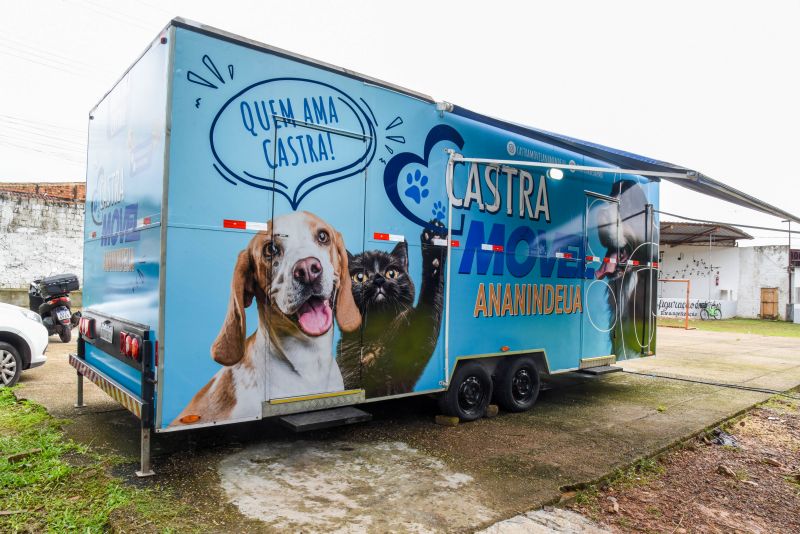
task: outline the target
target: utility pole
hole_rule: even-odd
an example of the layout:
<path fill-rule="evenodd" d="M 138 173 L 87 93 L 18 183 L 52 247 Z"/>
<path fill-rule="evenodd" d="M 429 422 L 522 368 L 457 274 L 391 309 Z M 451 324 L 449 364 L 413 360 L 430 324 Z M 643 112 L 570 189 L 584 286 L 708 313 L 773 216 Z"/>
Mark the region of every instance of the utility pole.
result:
<path fill-rule="evenodd" d="M 793 283 L 793 273 L 794 269 L 792 263 L 791 232 L 791 219 L 788 219 L 782 222 L 787 222 L 789 231 L 788 234 L 788 269 L 789 291 L 788 301 L 789 305 L 789 310 L 787 314 L 787 318 L 792 313 L 793 295 L 794 290 Z"/>

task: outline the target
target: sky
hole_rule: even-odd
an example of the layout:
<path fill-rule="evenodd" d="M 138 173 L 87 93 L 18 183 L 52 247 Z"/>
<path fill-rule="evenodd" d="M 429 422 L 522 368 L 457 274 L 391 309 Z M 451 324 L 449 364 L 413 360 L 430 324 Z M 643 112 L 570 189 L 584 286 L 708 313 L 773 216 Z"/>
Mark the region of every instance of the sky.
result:
<path fill-rule="evenodd" d="M 87 114 L 173 16 L 181 16 L 406 87 L 496 117 L 634 152 L 695 169 L 796 215 L 800 215 L 800 169 L 786 162 L 800 148 L 800 1 L 667 1 L 440 1 L 366 2 L 179 1 L 40 0 L 3 2 L 0 37 L 0 181 L 84 181 Z M 665 182 L 661 189 L 661 210 L 691 217 L 783 228 L 780 219 L 705 197 Z M 741 244 L 786 244 L 786 235 L 747 229 L 758 239 Z"/>

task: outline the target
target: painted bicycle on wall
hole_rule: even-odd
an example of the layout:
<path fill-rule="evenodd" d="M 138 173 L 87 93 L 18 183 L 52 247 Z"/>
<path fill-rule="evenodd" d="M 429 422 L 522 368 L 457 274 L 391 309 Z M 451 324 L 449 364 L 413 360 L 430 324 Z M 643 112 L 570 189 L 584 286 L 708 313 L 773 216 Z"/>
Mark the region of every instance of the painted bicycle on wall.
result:
<path fill-rule="evenodd" d="M 699 303 L 700 311 L 700 316 L 701 320 L 705 320 L 716 319 L 718 320 L 722 318 L 722 313 L 720 307 L 710 302 L 703 303 Z"/>

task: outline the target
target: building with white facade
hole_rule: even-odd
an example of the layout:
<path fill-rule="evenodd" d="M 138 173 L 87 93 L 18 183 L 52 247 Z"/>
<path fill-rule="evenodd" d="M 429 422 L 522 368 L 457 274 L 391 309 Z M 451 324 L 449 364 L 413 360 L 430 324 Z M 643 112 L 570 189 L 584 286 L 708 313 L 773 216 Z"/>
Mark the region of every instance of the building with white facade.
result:
<path fill-rule="evenodd" d="M 787 306 L 790 301 L 790 250 L 788 245 L 760 246 L 740 246 L 741 242 L 753 238 L 746 233 L 728 225 L 661 221 L 659 280 L 690 280 L 690 317 L 699 316 L 699 303 L 712 302 L 721 306 L 723 317 L 770 318 L 791 319 L 791 313 L 787 314 Z M 680 317 L 684 314 L 687 284 L 674 282 L 659 282 L 659 314 Z M 800 299 L 800 250 L 792 250 L 791 303 L 796 304 Z"/>

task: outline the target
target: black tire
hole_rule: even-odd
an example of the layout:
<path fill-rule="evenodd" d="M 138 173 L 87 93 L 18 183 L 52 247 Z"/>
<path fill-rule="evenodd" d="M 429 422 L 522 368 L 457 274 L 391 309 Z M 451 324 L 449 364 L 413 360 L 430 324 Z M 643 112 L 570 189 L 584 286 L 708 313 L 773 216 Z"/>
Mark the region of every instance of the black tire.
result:
<path fill-rule="evenodd" d="M 457 366 L 448 390 L 439 396 L 439 407 L 444 414 L 457 417 L 462 421 L 473 421 L 484 416 L 492 396 L 493 383 L 491 377 L 485 367 L 477 362 L 467 362 Z"/>
<path fill-rule="evenodd" d="M 22 360 L 18 351 L 13 345 L 5 342 L 0 342 L 0 387 L 10 387 L 15 385 L 19 379 L 23 364 Z"/>
<path fill-rule="evenodd" d="M 511 358 L 500 367 L 494 392 L 496 401 L 500 407 L 509 412 L 523 412 L 529 410 L 536 402 L 540 389 L 540 376 L 533 358 L 525 356 Z"/>
<path fill-rule="evenodd" d="M 79 311 L 75 311 L 71 316 L 71 318 L 70 323 L 73 328 L 78 326 L 81 318 L 83 314 Z"/>
<path fill-rule="evenodd" d="M 60 340 L 64 343 L 69 343 L 71 340 L 71 325 L 63 325 L 58 333 Z"/>
<path fill-rule="evenodd" d="M 705 320 L 709 319 L 709 312 L 706 310 L 708 309 L 702 308 L 699 313 L 701 320 Z"/>
<path fill-rule="evenodd" d="M 721 309 L 717 309 L 715 312 L 714 319 L 718 320 L 722 319 L 722 314 Z"/>

